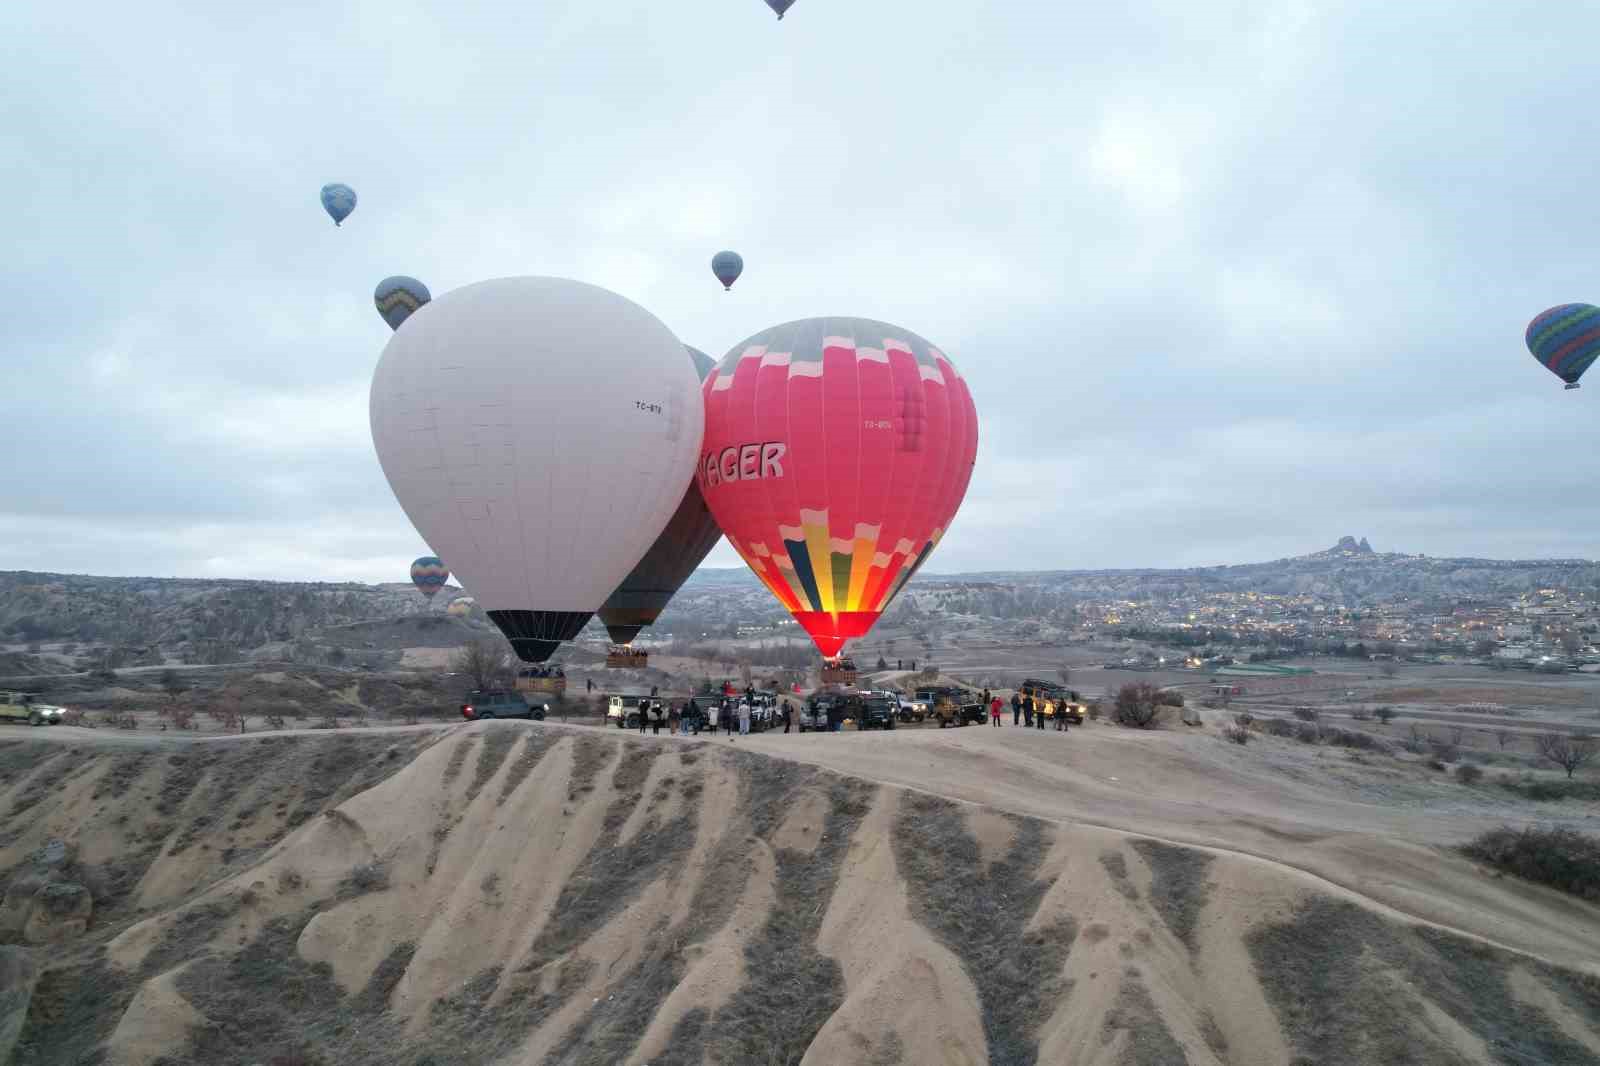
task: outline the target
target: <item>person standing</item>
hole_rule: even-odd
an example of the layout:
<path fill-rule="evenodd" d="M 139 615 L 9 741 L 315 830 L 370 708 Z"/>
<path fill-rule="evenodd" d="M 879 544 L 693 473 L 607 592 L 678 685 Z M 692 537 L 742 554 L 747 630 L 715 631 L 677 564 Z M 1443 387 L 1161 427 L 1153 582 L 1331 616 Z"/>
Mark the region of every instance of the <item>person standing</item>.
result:
<path fill-rule="evenodd" d="M 1014 693 L 1010 701 L 1013 714 L 1013 726 L 1020 725 L 1022 704 L 1020 694 Z"/>
<path fill-rule="evenodd" d="M 652 731 L 653 735 L 659 736 L 663 716 L 663 712 L 660 700 L 652 700 L 650 712 L 650 716 Z"/>
<path fill-rule="evenodd" d="M 1037 702 L 1035 712 L 1036 728 L 1041 731 L 1045 729 L 1045 705 L 1043 700 Z"/>
<path fill-rule="evenodd" d="M 720 706 L 716 703 L 712 703 L 707 712 L 708 724 L 710 732 L 714 735 L 717 730 L 719 722 Z"/>
<path fill-rule="evenodd" d="M 750 731 L 751 717 L 752 709 L 747 699 L 739 704 L 739 731 L 741 736 L 747 736 Z"/>
<path fill-rule="evenodd" d="M 648 700 L 640 700 L 638 711 L 639 725 L 639 731 L 642 736 L 646 733 L 648 724 Z"/>
<path fill-rule="evenodd" d="M 675 701 L 669 704 L 668 711 L 668 719 L 669 735 L 677 736 L 681 721 L 681 715 L 680 704 Z"/>
<path fill-rule="evenodd" d="M 1056 712 L 1056 727 L 1058 731 L 1068 732 L 1068 704 L 1064 701 L 1057 703 Z"/>
<path fill-rule="evenodd" d="M 785 700 L 783 706 L 783 721 L 784 725 L 783 732 L 787 735 L 790 731 L 793 711 L 793 707 L 789 701 Z"/>
<path fill-rule="evenodd" d="M 1001 727 L 1001 720 L 1003 705 L 999 697 L 995 696 L 990 705 L 990 713 L 993 727 L 997 728 Z"/>
<path fill-rule="evenodd" d="M 1032 697 L 1024 697 L 1022 705 L 1023 719 L 1023 723 L 1026 728 L 1032 728 L 1034 724 L 1034 715 L 1035 705 Z"/>

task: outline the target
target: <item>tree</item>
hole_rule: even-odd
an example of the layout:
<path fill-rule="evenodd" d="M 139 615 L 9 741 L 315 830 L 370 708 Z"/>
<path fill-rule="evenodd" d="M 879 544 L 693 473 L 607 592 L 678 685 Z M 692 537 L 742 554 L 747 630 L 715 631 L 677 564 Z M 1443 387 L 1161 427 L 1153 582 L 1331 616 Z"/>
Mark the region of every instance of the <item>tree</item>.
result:
<path fill-rule="evenodd" d="M 1150 682 L 1137 682 L 1123 685 L 1118 689 L 1113 709 L 1113 719 L 1117 724 L 1142 729 L 1152 728 L 1156 723 L 1162 706 L 1160 691 Z"/>
<path fill-rule="evenodd" d="M 510 666 L 505 650 L 486 640 L 474 640 L 464 644 L 453 657 L 450 664 L 452 671 L 465 675 L 471 680 L 473 689 L 488 689 L 497 687 L 508 678 Z"/>
<path fill-rule="evenodd" d="M 1492 657 L 1497 649 L 1497 644 L 1494 640 L 1486 639 L 1480 639 L 1472 644 L 1472 651 L 1475 656 L 1481 658 L 1488 658 Z"/>
<path fill-rule="evenodd" d="M 1375 717 L 1383 724 L 1386 725 L 1394 719 L 1396 713 L 1392 707 L 1386 706 L 1380 706 L 1373 712 Z"/>
<path fill-rule="evenodd" d="M 1502 727 L 1494 730 L 1494 735 L 1500 748 L 1503 749 L 1515 738 L 1515 733 L 1506 728 Z"/>
<path fill-rule="evenodd" d="M 1572 734 L 1550 733 L 1536 736 L 1536 750 L 1539 757 L 1554 764 L 1564 770 L 1568 779 L 1572 778 L 1576 771 L 1591 761 L 1600 751 L 1600 746 L 1595 737 L 1583 734 Z"/>
<path fill-rule="evenodd" d="M 167 669 L 162 672 L 160 679 L 160 685 L 170 704 L 176 703 L 186 690 L 187 686 L 176 670 Z"/>
<path fill-rule="evenodd" d="M 889 668 L 886 660 L 881 654 L 876 663 L 876 670 L 881 671 L 885 671 Z"/>

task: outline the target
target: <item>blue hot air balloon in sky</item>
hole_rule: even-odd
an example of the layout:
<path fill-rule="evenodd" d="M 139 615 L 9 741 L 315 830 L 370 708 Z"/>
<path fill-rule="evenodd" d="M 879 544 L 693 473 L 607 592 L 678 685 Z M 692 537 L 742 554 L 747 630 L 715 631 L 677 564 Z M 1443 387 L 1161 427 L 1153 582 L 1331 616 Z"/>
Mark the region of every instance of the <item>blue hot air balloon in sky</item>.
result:
<path fill-rule="evenodd" d="M 718 253 L 713 257 L 711 265 L 713 273 L 720 282 L 724 284 L 726 290 L 730 290 L 733 283 L 741 276 L 744 266 L 742 258 L 738 253 L 724 250 Z"/>
<path fill-rule="evenodd" d="M 767 5 L 777 14 L 777 18 L 781 21 L 786 12 L 793 4 L 796 0 L 766 0 Z"/>
<path fill-rule="evenodd" d="M 378 283 L 374 292 L 374 300 L 377 310 L 392 330 L 398 330 L 403 322 L 414 312 L 432 299 L 428 289 L 422 282 L 408 276 L 391 276 Z"/>
<path fill-rule="evenodd" d="M 1564 381 L 1567 389 L 1579 388 L 1579 379 L 1600 354 L 1600 308 L 1588 304 L 1576 303 L 1553 307 L 1536 316 L 1526 328 L 1525 340 L 1530 353 L 1545 367 Z"/>
<path fill-rule="evenodd" d="M 347 185 L 336 183 L 322 186 L 320 197 L 322 205 L 337 226 L 352 213 L 356 206 L 357 198 L 355 191 Z"/>

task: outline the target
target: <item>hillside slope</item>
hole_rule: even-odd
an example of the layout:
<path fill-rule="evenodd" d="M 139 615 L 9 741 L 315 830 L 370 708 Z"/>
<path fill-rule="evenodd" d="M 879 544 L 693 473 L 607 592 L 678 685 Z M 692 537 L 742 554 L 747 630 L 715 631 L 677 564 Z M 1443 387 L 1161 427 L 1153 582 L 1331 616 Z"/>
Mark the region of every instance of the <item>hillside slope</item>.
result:
<path fill-rule="evenodd" d="M 51 839 L 69 844 L 71 871 L 107 901 L 86 933 L 50 953 L 16 1061 L 241 1065 L 266 1061 L 419 1066 L 453 1063 L 1024 1063 L 1147 1064 L 1600 1063 L 1600 980 L 1402 916 L 1305 872 L 1228 850 L 1191 848 L 1121 831 L 1015 815 L 708 741 L 648 740 L 561 726 L 492 723 L 457 729 L 90 747 L 30 740 L 0 745 L 0 863 L 21 886 Z"/>

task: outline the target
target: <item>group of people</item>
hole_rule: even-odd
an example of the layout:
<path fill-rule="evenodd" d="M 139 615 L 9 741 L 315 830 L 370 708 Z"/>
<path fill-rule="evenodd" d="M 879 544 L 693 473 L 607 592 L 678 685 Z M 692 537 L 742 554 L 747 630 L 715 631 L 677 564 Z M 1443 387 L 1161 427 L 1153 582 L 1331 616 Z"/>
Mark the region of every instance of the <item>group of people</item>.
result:
<path fill-rule="evenodd" d="M 749 689 L 737 702 L 730 698 L 710 705 L 703 714 L 689 701 L 676 702 L 657 699 L 640 700 L 639 729 L 641 734 L 651 731 L 658 736 L 664 724 L 671 735 L 698 735 L 703 727 L 715 734 L 721 727 L 730 737 L 749 734 L 756 709 L 753 689 Z M 781 720 L 785 734 L 791 731 L 795 711 L 789 700 L 783 700 L 776 709 L 776 720 Z"/>
<path fill-rule="evenodd" d="M 1045 730 L 1047 717 L 1053 717 L 1055 730 L 1065 732 L 1069 729 L 1067 714 L 1058 712 L 1047 716 L 1045 701 L 1037 701 L 1031 696 L 1013 693 L 1010 702 L 1013 718 L 1013 725 Z M 1001 727 L 1005 705 L 999 696 L 991 693 L 986 688 L 981 699 L 988 707 L 993 727 Z"/>
<path fill-rule="evenodd" d="M 522 677 L 531 678 L 565 678 L 564 668 L 558 664 L 524 666 L 520 671 Z"/>

